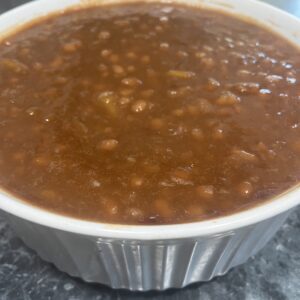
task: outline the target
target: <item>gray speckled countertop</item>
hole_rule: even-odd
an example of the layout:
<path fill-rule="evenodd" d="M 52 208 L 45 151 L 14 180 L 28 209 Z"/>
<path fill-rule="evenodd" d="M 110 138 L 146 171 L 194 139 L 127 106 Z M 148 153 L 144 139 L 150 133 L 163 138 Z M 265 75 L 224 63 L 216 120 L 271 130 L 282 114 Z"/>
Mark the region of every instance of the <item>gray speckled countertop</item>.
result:
<path fill-rule="evenodd" d="M 290 299 L 295 300 L 300 299 L 300 207 L 294 211 L 273 240 L 257 255 L 251 259 L 245 264 L 230 271 L 227 275 L 215 279 L 207 283 L 195 284 L 180 290 L 172 290 L 160 293 L 155 292 L 141 293 L 134 293 L 123 291 L 116 291 L 100 285 L 87 284 L 80 280 L 71 277 L 59 271 L 52 265 L 43 261 L 31 250 L 26 247 L 16 236 L 0 216 L 0 300 L 9 300 L 42 300 L 46 299 L 65 300 L 73 300 L 90 299 L 94 300 L 125 299 L 182 299 L 221 300 L 225 299 L 252 300 L 281 300 Z M 300 0 L 264 0 L 289 11 L 300 17 Z M 29 0 L 0 0 L 0 13 Z"/>

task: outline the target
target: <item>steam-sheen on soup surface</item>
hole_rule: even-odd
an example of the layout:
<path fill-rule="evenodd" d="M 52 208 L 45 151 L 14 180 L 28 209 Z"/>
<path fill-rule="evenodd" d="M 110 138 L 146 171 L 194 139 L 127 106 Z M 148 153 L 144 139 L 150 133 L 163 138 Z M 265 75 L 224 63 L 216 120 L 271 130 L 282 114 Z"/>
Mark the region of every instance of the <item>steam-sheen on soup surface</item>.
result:
<path fill-rule="evenodd" d="M 226 215 L 257 205 L 287 190 L 299 182 L 300 168 L 300 50 L 283 38 L 265 28 L 250 22 L 221 12 L 169 3 L 122 3 L 73 10 L 41 19 L 2 39 L 0 45 L 0 186 L 30 204 L 54 212 L 81 219 L 106 223 L 127 224 L 172 224 L 199 221 Z"/>

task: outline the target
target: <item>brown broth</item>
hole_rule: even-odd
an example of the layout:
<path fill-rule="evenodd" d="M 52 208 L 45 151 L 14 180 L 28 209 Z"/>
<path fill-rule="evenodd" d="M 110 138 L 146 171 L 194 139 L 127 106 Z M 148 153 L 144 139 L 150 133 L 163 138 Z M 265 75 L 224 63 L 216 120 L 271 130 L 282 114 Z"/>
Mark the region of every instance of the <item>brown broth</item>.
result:
<path fill-rule="evenodd" d="M 197 221 L 232 213 L 269 199 L 298 183 L 300 172 L 300 51 L 284 39 L 261 27 L 219 12 L 197 9 L 177 4 L 135 3 L 111 5 L 70 12 L 43 20 L 21 30 L 7 38 L 0 45 L 0 183 L 2 187 L 34 205 L 59 213 L 82 219 L 119 224 L 167 224 Z"/>

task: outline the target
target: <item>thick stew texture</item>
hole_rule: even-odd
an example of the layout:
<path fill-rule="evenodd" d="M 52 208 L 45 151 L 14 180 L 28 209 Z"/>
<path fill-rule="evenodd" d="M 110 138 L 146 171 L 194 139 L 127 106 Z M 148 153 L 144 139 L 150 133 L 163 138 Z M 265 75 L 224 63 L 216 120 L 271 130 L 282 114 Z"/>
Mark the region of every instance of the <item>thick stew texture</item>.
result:
<path fill-rule="evenodd" d="M 0 181 L 1 187 L 33 205 L 77 218 L 109 223 L 128 224 L 167 224 L 197 221 L 233 213 L 270 199 L 297 184 L 300 178 L 300 51 L 290 43 L 265 28 L 223 13 L 174 4 L 144 3 L 132 3 L 73 10 L 38 21 L 3 39 L 0 45 Z"/>

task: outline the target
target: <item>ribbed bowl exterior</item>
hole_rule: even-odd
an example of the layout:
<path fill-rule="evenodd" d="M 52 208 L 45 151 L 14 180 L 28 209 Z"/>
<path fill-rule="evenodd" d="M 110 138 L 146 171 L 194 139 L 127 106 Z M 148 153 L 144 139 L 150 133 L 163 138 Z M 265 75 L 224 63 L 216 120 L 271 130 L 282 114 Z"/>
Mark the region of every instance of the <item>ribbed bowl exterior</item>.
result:
<path fill-rule="evenodd" d="M 243 263 L 251 256 L 257 253 L 273 236 L 287 217 L 290 211 L 281 214 L 253 225 L 214 235 L 180 239 L 148 240 L 129 240 L 111 239 L 78 234 L 59 230 L 33 223 L 12 215 L 5 213 L 8 221 L 17 234 L 21 237 L 26 244 L 33 249 L 44 259 L 55 264 L 59 269 L 73 276 L 80 277 L 86 281 L 100 283 L 115 288 L 144 291 L 149 290 L 162 290 L 170 288 L 180 288 L 192 283 L 200 281 L 207 281 L 216 276 L 225 274 L 230 268 Z"/>

